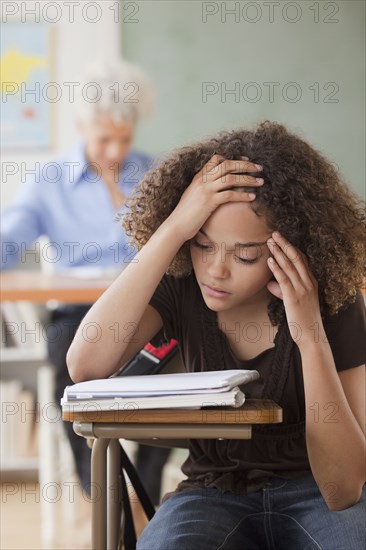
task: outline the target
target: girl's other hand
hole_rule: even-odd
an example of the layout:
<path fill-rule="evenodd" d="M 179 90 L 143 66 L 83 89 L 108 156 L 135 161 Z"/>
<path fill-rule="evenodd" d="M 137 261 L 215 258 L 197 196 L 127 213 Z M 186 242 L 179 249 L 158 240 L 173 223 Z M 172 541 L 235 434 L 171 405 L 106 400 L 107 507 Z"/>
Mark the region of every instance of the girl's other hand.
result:
<path fill-rule="evenodd" d="M 279 299 L 283 300 L 289 329 L 291 336 L 300 349 L 305 348 L 315 342 L 320 330 L 324 331 L 319 301 L 318 283 L 310 268 L 306 255 L 286 239 L 279 232 L 274 232 L 267 242 L 268 247 L 274 256 L 268 259 L 268 264 L 275 278 L 267 284 L 268 290 Z"/>
<path fill-rule="evenodd" d="M 190 184 L 184 192 L 177 206 L 168 218 L 176 230 L 182 233 L 185 240 L 192 239 L 208 218 L 216 209 L 219 205 L 229 202 L 250 202 L 256 198 L 251 189 L 263 185 L 264 181 L 259 174 L 264 168 L 251 162 L 245 157 L 241 157 L 247 160 L 226 160 L 223 156 L 215 154 L 195 176 Z M 247 172 L 258 173 L 259 177 L 242 174 Z M 252 188 L 247 190 L 246 187 Z"/>

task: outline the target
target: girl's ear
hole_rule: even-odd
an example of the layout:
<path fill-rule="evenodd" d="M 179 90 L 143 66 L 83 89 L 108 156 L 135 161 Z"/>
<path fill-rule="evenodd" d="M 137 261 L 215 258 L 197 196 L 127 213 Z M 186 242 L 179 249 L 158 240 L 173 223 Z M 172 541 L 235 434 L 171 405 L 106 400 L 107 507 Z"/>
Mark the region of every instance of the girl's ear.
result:
<path fill-rule="evenodd" d="M 282 290 L 281 289 L 278 283 L 275 279 L 271 279 L 267 284 L 267 288 L 274 296 L 283 300 Z"/>

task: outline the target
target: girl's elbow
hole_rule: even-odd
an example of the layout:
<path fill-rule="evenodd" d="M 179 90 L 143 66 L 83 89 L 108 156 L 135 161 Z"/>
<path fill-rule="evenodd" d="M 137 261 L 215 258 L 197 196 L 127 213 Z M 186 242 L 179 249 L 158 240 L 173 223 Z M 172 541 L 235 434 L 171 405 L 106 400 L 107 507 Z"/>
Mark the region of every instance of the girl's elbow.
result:
<path fill-rule="evenodd" d="M 70 377 L 74 383 L 81 382 L 87 380 L 86 372 L 85 368 L 81 359 L 77 357 L 70 347 L 66 356 L 66 362 L 68 370 Z"/>
<path fill-rule="evenodd" d="M 331 502 L 327 502 L 328 509 L 331 511 L 342 511 L 355 505 L 361 500 L 362 496 L 363 487 L 359 488 L 356 494 L 354 492 L 345 498 L 341 500 L 335 500 Z"/>

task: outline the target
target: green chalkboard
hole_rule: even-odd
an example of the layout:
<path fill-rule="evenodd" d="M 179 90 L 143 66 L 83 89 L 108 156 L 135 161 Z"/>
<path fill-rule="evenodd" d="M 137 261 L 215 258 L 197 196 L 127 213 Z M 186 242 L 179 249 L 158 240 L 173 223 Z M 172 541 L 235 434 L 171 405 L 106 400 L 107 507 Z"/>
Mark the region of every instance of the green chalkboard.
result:
<path fill-rule="evenodd" d="M 219 2 L 146 0 L 142 1 L 123 1 L 122 6 L 122 54 L 127 60 L 139 64 L 154 80 L 158 92 L 154 118 L 140 125 L 137 137 L 137 146 L 154 154 L 164 153 L 173 148 L 201 139 L 222 129 L 251 125 L 265 118 L 285 123 L 328 156 L 340 169 L 356 192 L 365 199 L 365 3 L 357 0 L 331 2 L 302 0 L 295 2 Z"/>

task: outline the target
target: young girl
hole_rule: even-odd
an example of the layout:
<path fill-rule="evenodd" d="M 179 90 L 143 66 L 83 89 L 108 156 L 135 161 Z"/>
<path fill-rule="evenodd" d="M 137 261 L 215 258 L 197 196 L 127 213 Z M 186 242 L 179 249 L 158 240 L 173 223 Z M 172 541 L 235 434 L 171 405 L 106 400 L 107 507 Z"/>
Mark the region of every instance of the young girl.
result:
<path fill-rule="evenodd" d="M 146 175 L 128 204 L 130 210 L 123 214 L 123 225 L 140 252 L 84 317 L 68 353 L 68 365 L 73 381 L 108 377 L 130 360 L 148 341 L 157 344 L 177 338 L 187 372 L 239 368 L 259 370 L 261 378 L 242 387 L 247 398 L 272 399 L 283 408 L 283 424 L 254 425 L 251 440 L 191 440 L 189 455 L 181 470 L 188 477 L 169 493 L 137 543 L 138 550 L 288 549 L 359 550 L 365 547 L 365 353 L 366 313 L 361 288 L 366 269 L 365 233 L 366 219 L 362 201 L 353 194 L 329 161 L 282 125 L 265 121 L 252 130 L 243 129 L 221 133 L 215 138 L 179 150 Z M 93 341 L 82 338 L 87 323 L 98 323 L 100 336 Z"/>

